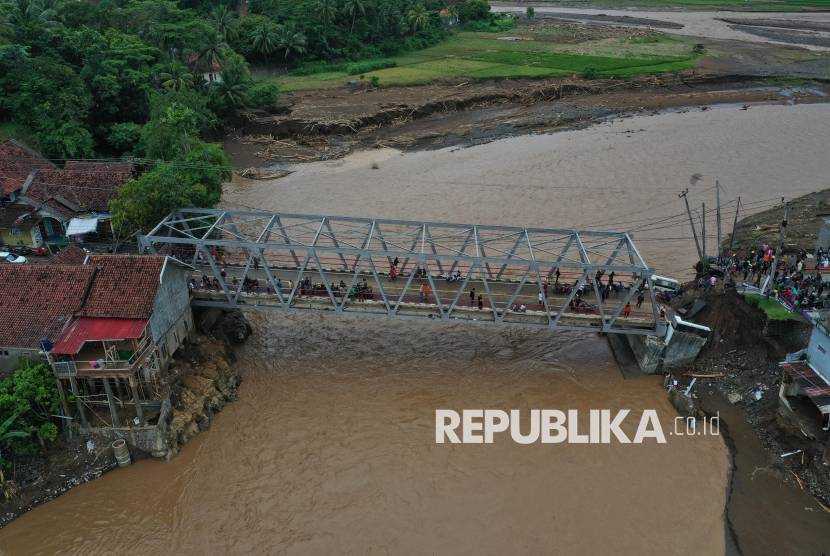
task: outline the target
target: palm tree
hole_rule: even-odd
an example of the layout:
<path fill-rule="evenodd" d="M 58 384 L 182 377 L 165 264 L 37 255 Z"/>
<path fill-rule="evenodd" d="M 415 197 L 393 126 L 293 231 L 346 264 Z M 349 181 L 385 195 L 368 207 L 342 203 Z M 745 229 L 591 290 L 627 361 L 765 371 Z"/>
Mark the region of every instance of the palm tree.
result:
<path fill-rule="evenodd" d="M 267 55 L 272 54 L 276 51 L 277 47 L 278 39 L 277 35 L 273 29 L 266 25 L 261 25 L 255 29 L 254 35 L 253 46 L 255 51 L 263 55 L 267 66 Z"/>
<path fill-rule="evenodd" d="M 235 73 L 223 70 L 220 74 L 221 79 L 211 84 L 209 92 L 210 95 L 222 98 L 228 102 L 231 106 L 238 107 L 244 106 L 247 102 L 247 91 L 250 86 Z"/>
<path fill-rule="evenodd" d="M 290 22 L 278 28 L 277 37 L 278 37 L 277 50 L 285 50 L 286 60 L 292 51 L 302 55 L 306 50 L 307 40 L 305 35 L 302 32 L 296 31 L 293 23 Z"/>
<path fill-rule="evenodd" d="M 238 36 L 237 27 L 237 13 L 227 8 L 224 9 L 219 6 L 215 6 L 211 13 L 216 31 L 221 35 L 226 42 L 233 40 Z"/>
<path fill-rule="evenodd" d="M 8 25 L 21 41 L 29 41 L 41 32 L 50 33 L 60 27 L 60 23 L 54 20 L 57 15 L 54 9 L 44 6 L 40 0 L 13 0 L 11 9 L 8 16 Z"/>
<path fill-rule="evenodd" d="M 210 33 L 204 37 L 202 42 L 199 47 L 198 54 L 198 60 L 207 68 L 206 72 L 212 77 L 214 64 L 220 65 L 226 59 L 229 48 L 228 44 L 224 40 L 221 34 L 215 33 Z"/>
<path fill-rule="evenodd" d="M 318 19 L 322 20 L 324 24 L 324 43 L 327 43 L 327 25 L 334 21 L 337 12 L 336 7 L 336 0 L 319 0 L 315 8 L 315 13 Z"/>
<path fill-rule="evenodd" d="M 428 12 L 423 5 L 419 5 L 408 12 L 408 21 L 412 27 L 414 33 L 419 29 L 423 29 L 428 25 L 429 19 Z"/>
<path fill-rule="evenodd" d="M 168 72 L 161 73 L 159 76 L 163 81 L 161 86 L 177 91 L 191 88 L 194 83 L 194 77 L 188 70 L 186 65 L 177 60 L 172 62 Z"/>
<path fill-rule="evenodd" d="M 345 14 L 352 15 L 352 21 L 350 29 L 350 38 L 352 34 L 355 18 L 358 11 L 363 15 L 365 15 L 365 6 L 363 0 L 346 0 L 344 5 L 343 12 Z"/>

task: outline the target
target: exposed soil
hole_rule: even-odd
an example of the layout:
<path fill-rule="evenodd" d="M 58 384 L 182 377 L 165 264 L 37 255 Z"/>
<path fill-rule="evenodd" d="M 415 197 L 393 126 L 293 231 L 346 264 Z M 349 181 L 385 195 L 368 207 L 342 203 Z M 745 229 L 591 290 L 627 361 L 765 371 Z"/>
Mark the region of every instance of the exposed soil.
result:
<path fill-rule="evenodd" d="M 653 27 L 663 29 L 682 29 L 684 25 L 677 23 L 645 18 L 626 16 L 614 16 L 603 14 L 592 15 L 550 12 L 546 12 L 537 14 L 532 20 L 521 19 L 516 22 L 521 25 L 538 20 L 548 20 L 599 24 L 624 26 L 631 27 L 636 26 Z"/>
<path fill-rule="evenodd" d="M 340 158 L 358 150 L 389 147 L 411 150 L 472 146 L 511 136 L 579 128 L 612 118 L 674 110 L 705 110 L 716 105 L 827 102 L 830 86 L 815 82 L 807 89 L 790 90 L 771 86 L 756 78 L 732 76 L 727 77 L 688 72 L 684 75 L 618 80 L 596 80 L 489 81 L 481 83 L 437 84 L 423 86 L 353 91 L 346 89 L 303 93 L 293 96 L 289 114 L 259 118 L 235 130 L 225 141 L 226 152 L 232 156 L 236 167 L 262 167 Z"/>
<path fill-rule="evenodd" d="M 709 416 L 719 415 L 721 433 L 731 452 L 733 466 L 727 510 L 729 529 L 737 551 L 743 554 L 820 554 L 827 549 L 826 534 L 830 523 L 830 467 L 821 461 L 830 432 L 821 430 L 821 417 L 816 407 L 808 400 L 795 400 L 794 406 L 800 420 L 795 424 L 779 407 L 778 393 L 783 374 L 778 364 L 787 353 L 804 349 L 812 328 L 806 321 L 768 322 L 765 313 L 746 304 L 734 290 L 725 291 L 720 286 L 713 291 L 694 293 L 688 289 L 682 301 L 673 303 L 674 308 L 690 308 L 698 298 L 705 300 L 708 305 L 691 320 L 711 328 L 712 336 L 693 365 L 672 377 L 684 388 L 692 382 L 689 374 L 723 375 L 723 378 L 698 378 L 692 391 L 699 407 Z"/>
<path fill-rule="evenodd" d="M 830 214 L 830 188 L 794 199 L 786 199 L 790 206 L 788 221 L 783 243 L 783 254 L 804 251 L 814 253 L 819 232 L 824 220 L 820 215 Z M 784 214 L 783 204 L 772 209 L 754 214 L 739 221 L 736 228 L 733 253 L 743 256 L 765 244 L 776 244 Z M 730 246 L 731 234 L 724 241 L 724 245 Z"/>

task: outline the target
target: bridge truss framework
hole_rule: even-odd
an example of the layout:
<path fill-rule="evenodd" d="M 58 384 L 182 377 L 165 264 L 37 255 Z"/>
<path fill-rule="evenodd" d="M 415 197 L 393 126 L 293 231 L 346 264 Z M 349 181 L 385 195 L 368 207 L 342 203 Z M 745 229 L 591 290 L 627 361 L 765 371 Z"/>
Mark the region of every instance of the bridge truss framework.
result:
<path fill-rule="evenodd" d="M 648 267 L 627 233 L 528 228 L 294 214 L 251 211 L 183 208 L 173 212 L 139 242 L 144 252 L 174 255 L 194 265 L 207 265 L 219 284 L 194 290 L 193 305 L 217 307 L 368 316 L 563 329 L 572 329 L 631 334 L 665 335 L 665 323 L 661 321 L 651 282 L 654 269 Z M 620 283 L 629 282 L 621 300 L 604 300 L 595 284 L 598 271 L 604 284 L 612 271 Z M 643 284 L 650 302 L 647 310 L 632 318 L 624 308 Z M 347 295 L 362 279 L 378 289 L 369 302 Z M 545 282 L 551 285 L 567 283 L 571 288 L 558 296 L 541 294 Z M 312 296 L 299 282 L 308 275 L 320 279 L 319 287 Z M 478 286 L 482 300 L 466 303 L 467 287 Z M 581 287 L 592 308 L 574 308 Z M 251 288 L 247 282 L 254 279 L 268 283 L 271 288 Z M 289 287 L 274 287 L 287 272 L 290 278 Z M 397 281 L 391 281 L 390 268 L 397 258 Z M 419 285 L 413 287 L 414 279 L 431 290 L 426 299 Z M 523 311 L 515 308 L 533 297 L 534 303 Z M 221 276 L 221 268 L 238 280 L 236 284 Z M 460 274 L 458 282 L 445 282 L 447 276 Z M 339 293 L 336 280 L 349 285 Z M 415 288 L 420 296 L 414 301 Z"/>

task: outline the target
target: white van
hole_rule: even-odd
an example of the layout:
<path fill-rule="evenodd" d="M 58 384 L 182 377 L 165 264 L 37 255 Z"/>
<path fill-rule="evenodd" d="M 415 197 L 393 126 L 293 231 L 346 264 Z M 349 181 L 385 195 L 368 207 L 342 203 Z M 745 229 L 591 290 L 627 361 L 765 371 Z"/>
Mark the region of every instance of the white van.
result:
<path fill-rule="evenodd" d="M 660 276 L 654 275 L 651 277 L 653 285 L 656 291 L 675 291 L 679 287 L 679 283 L 677 280 Z"/>

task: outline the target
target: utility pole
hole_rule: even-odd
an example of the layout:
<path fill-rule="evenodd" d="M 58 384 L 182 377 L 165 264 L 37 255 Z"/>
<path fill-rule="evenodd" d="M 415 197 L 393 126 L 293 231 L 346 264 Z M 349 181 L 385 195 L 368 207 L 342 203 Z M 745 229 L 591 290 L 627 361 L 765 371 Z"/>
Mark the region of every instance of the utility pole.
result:
<path fill-rule="evenodd" d="M 773 281 L 776 269 L 780 260 L 781 250 L 785 234 L 786 228 L 788 224 L 788 212 L 789 208 L 788 203 L 784 202 L 784 198 L 781 199 L 785 209 L 784 218 L 781 224 L 779 237 L 776 249 L 775 258 L 773 259 L 773 263 L 769 271 L 769 280 L 767 280 L 766 285 L 761 292 L 762 296 L 766 291 L 767 287 L 771 287 L 769 283 Z"/>
<path fill-rule="evenodd" d="M 706 237 L 705 214 L 705 202 L 702 205 L 702 245 L 703 257 L 705 260 L 707 251 L 706 250 Z M 704 261 L 705 265 L 707 261 Z"/>
<path fill-rule="evenodd" d="M 717 256 L 719 265 L 723 259 L 722 254 L 722 236 L 721 213 L 721 208 L 719 192 L 720 191 L 719 182 L 720 181 L 716 181 L 716 191 L 717 213 L 717 239 L 718 243 Z"/>
<path fill-rule="evenodd" d="M 730 242 L 730 246 L 728 256 L 731 257 L 733 252 L 734 241 L 736 232 L 736 228 L 740 207 L 740 196 L 737 201 L 737 207 L 735 216 L 733 224 L 733 229 Z"/>
<path fill-rule="evenodd" d="M 691 214 L 687 197 L 688 189 L 686 189 L 678 196 L 683 198 L 685 202 L 688 217 L 695 241 L 696 246 L 699 257 L 699 261 L 703 259 L 703 254 L 701 250 Z"/>

